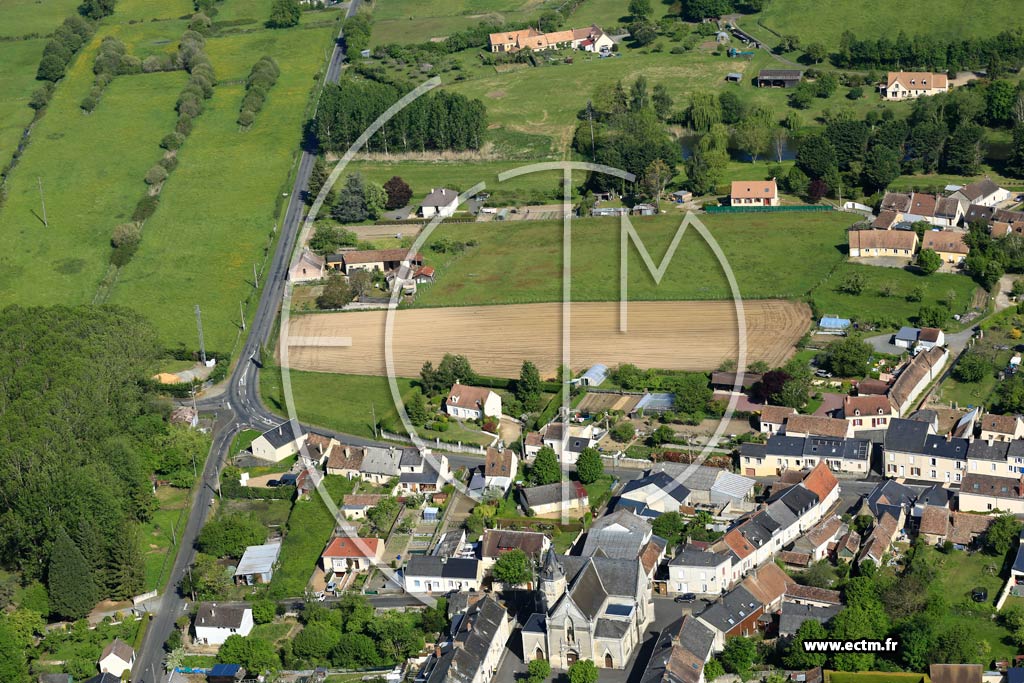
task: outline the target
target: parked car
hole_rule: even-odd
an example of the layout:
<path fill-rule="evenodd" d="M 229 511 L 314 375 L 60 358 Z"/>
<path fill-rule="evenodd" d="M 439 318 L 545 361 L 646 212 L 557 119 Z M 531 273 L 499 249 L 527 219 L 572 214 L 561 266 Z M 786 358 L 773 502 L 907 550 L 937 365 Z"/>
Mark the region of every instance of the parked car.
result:
<path fill-rule="evenodd" d="M 982 587 L 977 587 L 972 590 L 971 595 L 972 600 L 979 603 L 987 601 L 988 597 L 988 592 L 986 588 Z"/>
<path fill-rule="evenodd" d="M 281 481 L 277 479 L 271 479 L 266 482 L 266 486 L 270 488 L 275 488 L 281 486 Z"/>
<path fill-rule="evenodd" d="M 677 603 L 687 603 L 694 602 L 697 598 L 696 594 L 691 592 L 692 593 L 685 593 L 681 595 L 675 597 L 674 602 Z"/>

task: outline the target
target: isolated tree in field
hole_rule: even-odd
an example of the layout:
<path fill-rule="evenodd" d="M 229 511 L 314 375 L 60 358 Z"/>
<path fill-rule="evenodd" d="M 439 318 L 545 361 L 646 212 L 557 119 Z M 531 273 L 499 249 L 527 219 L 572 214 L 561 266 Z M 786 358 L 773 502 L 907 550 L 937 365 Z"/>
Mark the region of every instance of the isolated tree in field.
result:
<path fill-rule="evenodd" d="M 698 132 L 708 132 L 713 125 L 722 121 L 722 108 L 719 99 L 709 92 L 702 91 L 693 93 L 688 113 L 688 117 L 691 127 Z"/>
<path fill-rule="evenodd" d="M 519 549 L 513 549 L 501 555 L 495 564 L 492 571 L 494 578 L 507 586 L 516 586 L 524 584 L 530 581 L 533 574 L 529 559 L 525 552 Z"/>
<path fill-rule="evenodd" d="M 840 292 L 856 296 L 862 293 L 866 283 L 866 279 L 862 273 L 858 272 L 852 272 L 845 278 L 838 288 Z"/>
<path fill-rule="evenodd" d="M 522 364 L 519 378 L 515 384 L 515 395 L 526 412 L 534 412 L 540 407 L 541 395 L 541 379 L 537 368 L 533 362 L 526 360 Z"/>
<path fill-rule="evenodd" d="M 984 545 L 986 552 L 999 557 L 1004 557 L 1015 544 L 1021 529 L 1021 525 L 1012 514 L 998 516 L 989 527 L 984 536 Z"/>
<path fill-rule="evenodd" d="M 366 186 L 360 174 L 350 174 L 342 187 L 338 190 L 336 199 L 331 211 L 333 217 L 341 223 L 356 223 L 366 220 L 369 216 L 366 199 Z"/>
<path fill-rule="evenodd" d="M 353 297 L 351 289 L 345 279 L 340 273 L 333 272 L 329 275 L 327 283 L 324 286 L 323 290 L 316 300 L 316 304 L 319 309 L 325 310 L 340 309 L 352 301 Z"/>
<path fill-rule="evenodd" d="M 392 210 L 399 209 L 408 205 L 412 197 L 412 189 L 403 179 L 397 176 L 393 176 L 386 182 L 383 187 L 387 195 L 386 210 Z"/>
<path fill-rule="evenodd" d="M 980 353 L 974 351 L 970 351 L 962 356 L 957 362 L 952 371 L 953 376 L 959 381 L 969 383 L 979 382 L 993 371 L 993 366 L 990 360 Z"/>
<path fill-rule="evenodd" d="M 561 481 L 562 477 L 561 469 L 557 454 L 550 446 L 544 446 L 538 452 L 533 463 L 528 472 L 529 480 L 536 485 L 544 485 L 554 483 Z"/>
<path fill-rule="evenodd" d="M 85 616 L 95 605 L 99 598 L 99 592 L 93 578 L 93 573 L 89 564 L 78 547 L 72 540 L 62 526 L 58 531 L 51 550 L 47 577 L 51 608 L 54 614 L 73 621 Z"/>
<path fill-rule="evenodd" d="M 569 669 L 568 672 L 569 683 L 596 683 L 598 679 L 598 671 L 593 661 L 584 659 L 576 661 Z"/>
<path fill-rule="evenodd" d="M 872 352 L 871 346 L 856 336 L 847 336 L 840 340 L 832 343 L 826 348 L 824 356 L 826 367 L 838 377 L 861 377 L 866 370 L 868 361 Z"/>
<path fill-rule="evenodd" d="M 628 7 L 628 11 L 631 17 L 635 20 L 643 20 L 649 18 L 652 11 L 652 5 L 651 0 L 630 0 Z"/>
<path fill-rule="evenodd" d="M 274 0 L 271 9 L 270 17 L 267 24 L 270 28 L 285 28 L 295 26 L 298 24 L 301 18 L 301 8 L 296 0 Z"/>
<path fill-rule="evenodd" d="M 941 327 L 949 320 L 950 314 L 949 309 L 944 306 L 935 305 L 933 306 L 923 306 L 919 309 L 917 317 L 917 322 L 919 326 L 930 327 Z"/>
<path fill-rule="evenodd" d="M 604 474 L 604 467 L 600 452 L 596 448 L 588 447 L 583 450 L 580 455 L 577 462 L 577 473 L 582 484 L 591 484 Z"/>
<path fill-rule="evenodd" d="M 917 255 L 917 265 L 923 273 L 928 274 L 934 273 L 941 267 L 942 263 L 941 257 L 933 249 L 924 249 Z"/>

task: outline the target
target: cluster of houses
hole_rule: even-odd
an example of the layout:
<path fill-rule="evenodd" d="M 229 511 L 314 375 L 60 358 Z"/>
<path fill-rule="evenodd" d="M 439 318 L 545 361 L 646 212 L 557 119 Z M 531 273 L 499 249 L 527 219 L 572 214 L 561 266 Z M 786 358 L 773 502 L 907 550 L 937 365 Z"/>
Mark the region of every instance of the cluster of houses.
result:
<path fill-rule="evenodd" d="M 995 236 L 1024 231 L 1024 213 L 997 208 L 1000 204 L 1011 198 L 1011 193 L 987 177 L 964 186 L 948 186 L 946 195 L 916 192 L 887 192 L 881 202 L 879 212 L 867 229 L 848 231 L 849 254 L 851 258 L 889 257 L 910 262 L 919 250 L 934 250 L 948 268 L 960 265 L 970 252 L 964 238 L 965 227 L 976 221 L 984 221 Z M 922 221 L 932 226 L 920 240 L 913 226 Z"/>
<path fill-rule="evenodd" d="M 494 53 L 515 53 L 525 49 L 534 52 L 565 49 L 582 50 L 587 52 L 604 53 L 613 50 L 614 42 L 597 24 L 588 27 L 544 33 L 532 27 L 519 30 L 491 33 L 488 40 L 490 51 Z"/>

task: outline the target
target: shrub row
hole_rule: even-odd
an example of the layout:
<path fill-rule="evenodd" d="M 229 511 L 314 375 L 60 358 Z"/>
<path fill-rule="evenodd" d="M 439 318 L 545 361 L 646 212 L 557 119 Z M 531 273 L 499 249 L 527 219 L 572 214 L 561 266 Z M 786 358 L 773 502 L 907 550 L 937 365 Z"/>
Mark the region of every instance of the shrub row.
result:
<path fill-rule="evenodd" d="M 178 161 L 174 152 L 179 149 L 192 130 L 194 118 L 202 113 L 205 100 L 212 96 L 216 80 L 214 71 L 205 51 L 205 39 L 202 34 L 190 28 L 184 32 L 174 57 L 165 56 L 153 70 L 161 70 L 169 64 L 189 72 L 189 78 L 179 95 L 176 104 L 178 115 L 175 131 L 164 136 L 159 146 L 168 152 L 148 170 L 144 178 L 145 183 L 150 186 L 160 186 L 176 168 Z M 132 223 L 116 226 L 111 242 L 112 246 L 111 263 L 119 268 L 126 265 L 134 255 L 141 243 L 143 223 L 153 215 L 159 204 L 158 192 L 148 192 L 139 200 L 132 214 Z M 97 76 L 119 73 L 124 61 L 123 45 L 119 45 L 119 41 L 113 41 L 108 47 L 101 46 L 96 65 Z M 146 67 L 144 61 L 138 68 L 145 71 Z M 196 23 L 196 14 L 190 26 Z"/>
<path fill-rule="evenodd" d="M 79 16 L 69 16 L 58 28 L 45 46 L 37 71 L 37 80 L 56 82 L 63 77 L 72 59 L 86 42 L 93 36 L 94 27 L 90 22 Z"/>
<path fill-rule="evenodd" d="M 245 86 L 246 93 L 241 104 L 239 117 L 237 122 L 240 126 L 247 127 L 251 126 L 255 119 L 256 114 L 263 108 L 268 92 L 276 83 L 280 75 L 280 70 L 274 59 L 269 56 L 263 56 L 255 63 L 246 79 Z"/>
<path fill-rule="evenodd" d="M 80 107 L 87 113 L 93 111 L 98 104 L 103 92 L 116 76 L 124 74 L 134 74 L 143 72 L 142 61 L 137 57 L 127 54 L 125 45 L 118 39 L 108 35 L 102 42 L 95 58 L 93 70 L 95 75 L 93 87 L 88 95 L 80 102 Z"/>

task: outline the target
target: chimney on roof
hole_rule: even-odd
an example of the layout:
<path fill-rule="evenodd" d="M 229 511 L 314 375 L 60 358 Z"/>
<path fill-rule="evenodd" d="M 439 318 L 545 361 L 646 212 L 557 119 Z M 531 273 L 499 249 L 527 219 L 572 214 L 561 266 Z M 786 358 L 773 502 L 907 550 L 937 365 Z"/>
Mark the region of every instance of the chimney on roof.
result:
<path fill-rule="evenodd" d="M 279 435 L 283 435 L 283 422 L 280 426 L 279 424 L 278 432 L 279 430 Z"/>
<path fill-rule="evenodd" d="M 946 434 L 946 439 L 947 443 L 951 442 L 952 437 L 952 433 L 951 431 Z"/>
<path fill-rule="evenodd" d="M 439 659 L 441 656 L 441 648 L 439 645 L 435 645 L 434 654 L 435 658 Z"/>

